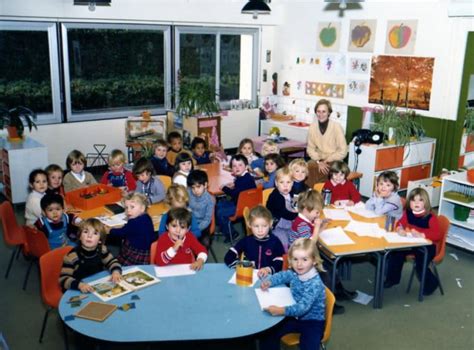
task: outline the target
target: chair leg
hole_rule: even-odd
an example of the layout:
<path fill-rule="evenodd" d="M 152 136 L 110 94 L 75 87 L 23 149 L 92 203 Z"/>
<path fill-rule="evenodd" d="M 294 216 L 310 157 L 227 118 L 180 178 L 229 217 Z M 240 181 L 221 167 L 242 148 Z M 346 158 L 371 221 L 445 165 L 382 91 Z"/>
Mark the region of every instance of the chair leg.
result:
<path fill-rule="evenodd" d="M 230 240 L 231 246 L 234 246 L 234 243 L 232 231 L 232 222 L 230 221 L 228 221 L 228 229 Z"/>
<path fill-rule="evenodd" d="M 210 244 L 209 249 L 213 258 L 216 263 L 218 262 L 216 255 L 213 248 L 212 249 L 212 244 L 211 246 Z"/>
<path fill-rule="evenodd" d="M 35 260 L 33 257 L 28 267 L 23 284 L 23 289 L 25 292 L 27 284 L 32 267 L 35 262 Z"/>
<path fill-rule="evenodd" d="M 64 341 L 65 349 L 68 350 L 69 350 L 69 347 L 67 333 L 67 327 L 64 321 L 62 321 L 63 325 L 64 337 Z"/>
<path fill-rule="evenodd" d="M 444 295 L 444 291 L 439 276 L 436 266 L 433 262 L 431 265 L 432 265 L 432 269 L 438 281 L 440 291 L 441 295 Z"/>
<path fill-rule="evenodd" d="M 16 257 L 17 261 L 20 255 L 20 253 L 22 249 L 21 245 L 20 247 L 19 245 L 16 253 Z"/>
<path fill-rule="evenodd" d="M 326 350 L 326 345 L 323 343 L 321 343 L 320 346 L 321 350 Z"/>
<path fill-rule="evenodd" d="M 413 262 L 413 266 L 410 276 L 408 285 L 406 293 L 409 293 L 410 291 L 413 280 L 415 273 L 415 262 Z"/>
<path fill-rule="evenodd" d="M 5 276 L 5 279 L 8 279 L 9 274 L 12 266 L 15 255 L 20 248 L 18 247 L 20 246 L 16 246 L 12 253 L 7 269 Z"/>
<path fill-rule="evenodd" d="M 45 313 L 41 330 L 39 341 L 39 343 L 42 343 L 43 338 L 45 329 L 46 327 L 47 321 L 49 314 L 49 312 L 52 310 L 49 306 Z"/>

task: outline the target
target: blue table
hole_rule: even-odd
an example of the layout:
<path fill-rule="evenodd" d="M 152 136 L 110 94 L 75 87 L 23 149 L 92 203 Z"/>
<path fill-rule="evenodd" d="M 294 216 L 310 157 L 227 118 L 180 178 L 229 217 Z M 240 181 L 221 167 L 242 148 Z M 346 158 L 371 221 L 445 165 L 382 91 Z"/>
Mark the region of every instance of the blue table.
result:
<path fill-rule="evenodd" d="M 284 318 L 271 316 L 261 310 L 253 288 L 240 287 L 228 282 L 234 272 L 224 264 L 206 264 L 203 270 L 194 275 L 162 278 L 160 283 L 148 287 L 112 300 L 109 302 L 120 306 L 126 303 L 135 302 L 136 308 L 125 312 L 118 309 L 102 323 L 78 318 L 66 322 L 67 326 L 77 332 L 96 339 L 117 342 L 141 342 L 222 339 L 248 336 L 266 330 L 279 322 Z M 68 290 L 63 296 L 59 306 L 59 313 L 62 320 L 67 316 L 74 314 L 89 301 L 101 301 L 90 293 L 79 308 L 72 308 L 67 302 L 70 297 L 81 294 L 81 292 Z M 154 266 L 147 265 L 140 268 L 154 275 Z M 93 280 L 105 276 L 107 272 L 101 272 L 88 280 Z M 131 295 L 138 295 L 141 300 L 131 300 Z"/>

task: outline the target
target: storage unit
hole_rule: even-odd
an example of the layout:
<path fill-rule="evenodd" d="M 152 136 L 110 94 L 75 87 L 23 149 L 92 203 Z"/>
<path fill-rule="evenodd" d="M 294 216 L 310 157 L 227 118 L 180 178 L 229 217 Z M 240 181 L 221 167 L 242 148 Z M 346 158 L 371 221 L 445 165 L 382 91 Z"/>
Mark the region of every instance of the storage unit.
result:
<path fill-rule="evenodd" d="M 38 142 L 28 137 L 20 142 L 10 142 L 5 139 L 0 139 L 1 161 L 1 165 L 3 173 L 3 192 L 8 200 L 15 204 L 25 202 L 29 191 L 28 177 L 30 172 L 34 169 L 40 168 L 44 169 L 48 164 L 48 157 L 47 148 Z"/>
<path fill-rule="evenodd" d="M 474 184 L 467 181 L 467 172 L 461 172 L 459 173 L 444 177 L 441 192 L 440 205 L 438 213 L 447 217 L 451 224 L 447 240 L 448 243 L 466 249 L 470 251 L 474 251 L 474 217 L 471 215 L 467 221 L 460 221 L 455 218 L 454 208 L 457 206 L 464 211 L 474 211 Z M 452 195 L 457 193 L 463 195 L 463 196 L 457 199 Z M 472 200 L 466 199 L 462 198 L 469 198 Z"/>
<path fill-rule="evenodd" d="M 309 127 L 307 126 L 301 127 L 303 126 L 293 126 L 288 124 L 294 121 L 287 122 L 289 121 L 276 121 L 269 119 L 265 120 L 260 120 L 260 136 L 265 135 L 269 135 L 271 127 L 278 127 L 280 131 L 280 136 L 288 138 L 288 139 L 302 141 L 306 142 Z"/>
<path fill-rule="evenodd" d="M 362 195 L 367 197 L 371 196 L 375 187 L 375 182 L 377 177 L 381 172 L 389 170 L 396 172 L 399 177 L 400 186 L 399 190 L 406 190 L 409 180 L 413 181 L 431 177 L 436 144 L 436 139 L 430 138 L 424 138 L 420 140 L 411 142 L 404 146 L 364 144 L 359 147 L 360 154 L 356 154 L 356 148 L 353 142 L 349 145 L 349 166 L 351 170 L 363 173 L 363 177 L 360 180 L 360 186 L 359 190 Z"/>
<path fill-rule="evenodd" d="M 467 135 L 465 132 L 462 137 L 460 154 L 458 164 L 459 167 L 473 167 L 474 165 L 474 135 Z"/>

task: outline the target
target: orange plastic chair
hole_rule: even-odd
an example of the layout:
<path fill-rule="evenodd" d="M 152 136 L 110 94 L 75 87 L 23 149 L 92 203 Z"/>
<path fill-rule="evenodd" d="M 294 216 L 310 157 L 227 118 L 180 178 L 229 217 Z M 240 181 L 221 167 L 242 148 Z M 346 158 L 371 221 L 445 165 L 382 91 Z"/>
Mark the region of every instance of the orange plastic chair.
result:
<path fill-rule="evenodd" d="M 12 204 L 8 201 L 4 201 L 0 206 L 0 217 L 2 224 L 3 237 L 6 245 L 13 246 L 15 247 L 12 252 L 12 254 L 5 275 L 5 279 L 7 279 L 9 275 L 15 256 L 19 254 L 22 246 L 26 244 L 24 228 L 18 224 L 13 209 Z"/>
<path fill-rule="evenodd" d="M 26 290 L 26 288 L 30 272 L 33 265 L 38 263 L 40 257 L 50 251 L 49 243 L 45 235 L 41 232 L 35 228 L 25 226 L 24 230 L 26 242 L 28 246 L 28 255 L 30 258 L 30 263 L 26 273 L 23 285 L 23 290 Z"/>
<path fill-rule="evenodd" d="M 274 188 L 272 187 L 273 188 L 264 189 L 262 193 L 262 205 L 266 207 L 267 202 L 270 194 L 273 192 Z"/>
<path fill-rule="evenodd" d="M 288 254 L 283 254 L 283 265 L 282 270 L 284 271 L 289 269 L 289 265 Z"/>
<path fill-rule="evenodd" d="M 166 192 L 171 185 L 172 183 L 172 178 L 170 176 L 162 175 L 158 175 L 158 177 L 164 185 L 165 190 Z"/>
<path fill-rule="evenodd" d="M 150 264 L 152 264 L 153 265 L 155 260 L 156 254 L 157 240 L 151 244 L 150 251 Z"/>
<path fill-rule="evenodd" d="M 47 307 L 43 321 L 39 340 L 40 344 L 42 341 L 49 313 L 52 309 L 57 309 L 61 298 L 63 294 L 59 281 L 60 274 L 63 263 L 64 256 L 72 250 L 72 246 L 68 246 L 55 249 L 47 253 L 42 255 L 39 260 L 41 279 L 40 277 L 41 285 L 41 296 L 43 301 Z M 66 333 L 66 327 L 64 323 L 63 324 L 65 345 L 67 349 L 68 347 Z"/>
<path fill-rule="evenodd" d="M 246 207 L 252 208 L 262 203 L 262 187 L 256 187 L 258 188 L 242 191 L 239 195 L 237 202 L 235 214 L 229 218 L 228 228 L 230 233 L 231 231 L 231 225 L 236 221 L 243 218 L 243 212 Z M 231 234 L 230 237 L 232 246 L 234 244 L 233 239 Z"/>
<path fill-rule="evenodd" d="M 246 234 L 248 236 L 252 234 L 250 227 L 249 216 L 250 211 L 249 207 L 245 207 L 243 213 L 244 220 L 245 224 Z"/>
<path fill-rule="evenodd" d="M 334 305 L 336 300 L 334 295 L 329 288 L 325 287 L 326 295 L 325 325 L 324 330 L 323 336 L 321 340 L 321 348 L 324 349 L 326 348 L 326 345 L 329 340 L 331 333 L 332 324 L 333 312 Z M 299 345 L 300 337 L 300 333 L 290 333 L 283 336 L 280 340 L 287 346 L 294 346 Z"/>
<path fill-rule="evenodd" d="M 320 193 L 321 193 L 324 186 L 324 182 L 320 182 L 322 183 L 315 183 L 313 187 L 313 189 Z"/>
<path fill-rule="evenodd" d="M 439 227 L 442 237 L 437 246 L 437 250 L 436 254 L 430 264 L 432 270 L 438 280 L 438 284 L 440 291 L 441 295 L 444 295 L 444 291 L 441 282 L 436 266 L 441 263 L 444 258 L 446 250 L 446 242 L 449 228 L 450 224 L 449 220 L 446 216 L 438 215 Z M 410 277 L 407 289 L 407 294 L 410 291 L 414 276 L 415 272 L 415 263 L 413 263 L 413 268 Z"/>

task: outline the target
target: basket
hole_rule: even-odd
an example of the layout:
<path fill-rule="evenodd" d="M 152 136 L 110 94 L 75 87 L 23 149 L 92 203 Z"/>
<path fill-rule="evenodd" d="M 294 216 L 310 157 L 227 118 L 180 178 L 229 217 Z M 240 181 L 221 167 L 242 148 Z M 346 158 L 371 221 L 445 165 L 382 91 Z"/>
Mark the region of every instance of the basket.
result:
<path fill-rule="evenodd" d="M 106 185 L 102 184 L 96 184 L 87 187 L 79 189 L 66 193 L 66 202 L 76 208 L 84 210 L 88 210 L 97 208 L 102 206 L 120 201 L 122 198 L 122 193 L 121 189 Z"/>
<path fill-rule="evenodd" d="M 463 206 L 459 205 L 455 205 L 454 208 L 454 218 L 459 221 L 467 221 L 468 218 L 470 213 L 470 208 L 468 207 Z"/>

